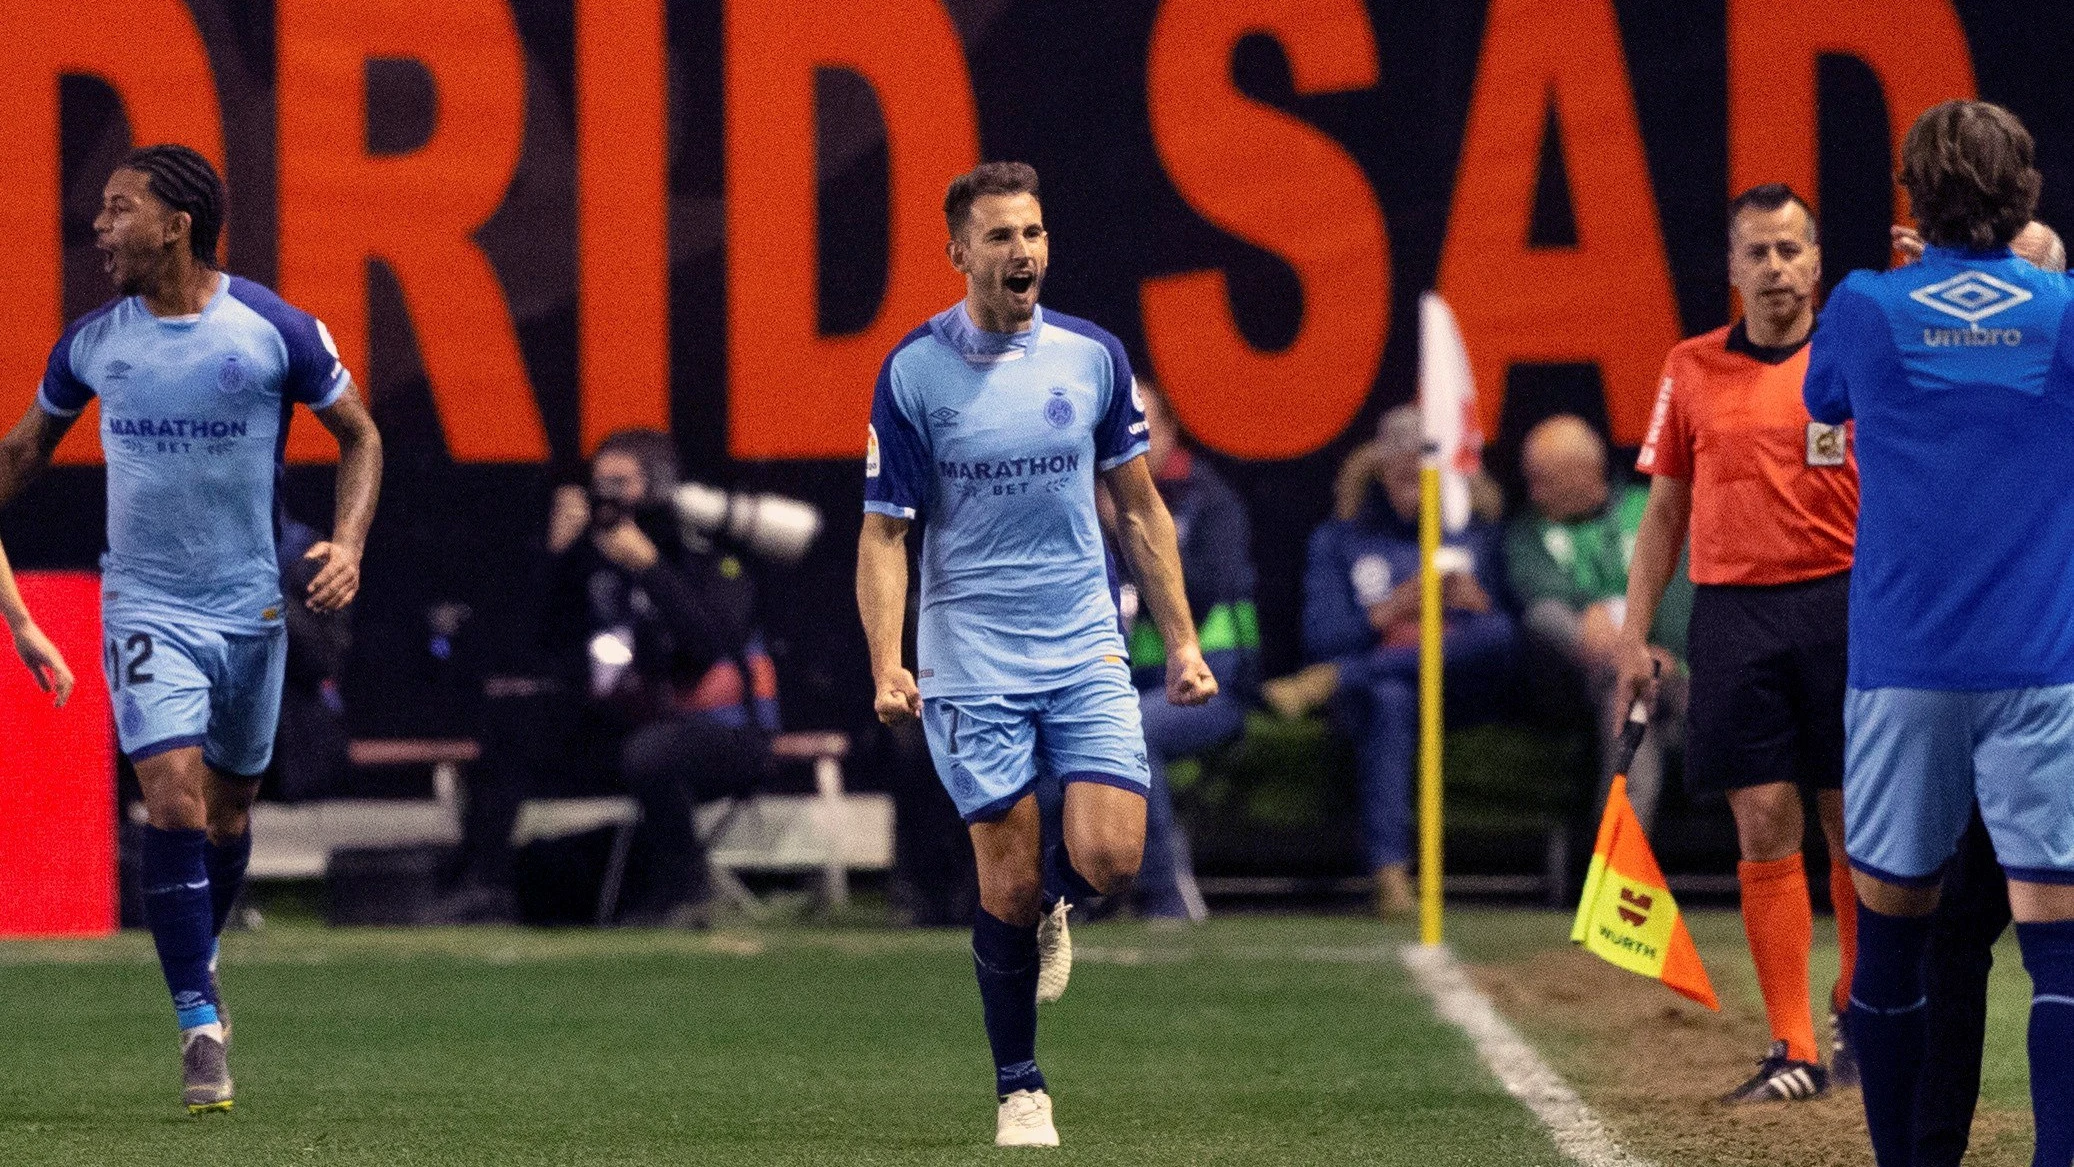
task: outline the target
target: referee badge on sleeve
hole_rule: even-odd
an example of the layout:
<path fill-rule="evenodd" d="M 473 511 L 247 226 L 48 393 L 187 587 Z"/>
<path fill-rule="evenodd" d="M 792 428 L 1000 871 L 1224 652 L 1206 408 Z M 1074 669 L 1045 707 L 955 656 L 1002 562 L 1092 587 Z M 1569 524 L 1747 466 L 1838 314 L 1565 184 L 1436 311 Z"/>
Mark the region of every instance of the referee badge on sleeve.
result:
<path fill-rule="evenodd" d="M 1833 425 L 1811 421 L 1806 429 L 1806 465 L 1813 467 L 1832 467 L 1845 465 L 1847 445 L 1845 426 L 1841 424 Z"/>

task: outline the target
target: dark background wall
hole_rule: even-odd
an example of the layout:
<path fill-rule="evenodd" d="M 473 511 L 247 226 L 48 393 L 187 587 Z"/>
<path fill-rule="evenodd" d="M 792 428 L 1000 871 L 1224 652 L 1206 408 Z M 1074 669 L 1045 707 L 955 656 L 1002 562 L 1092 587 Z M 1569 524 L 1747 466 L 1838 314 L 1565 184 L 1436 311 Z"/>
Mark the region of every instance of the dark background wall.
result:
<path fill-rule="evenodd" d="M 361 733 L 454 732 L 470 675 L 505 663 L 527 636 L 531 568 L 552 486 L 580 472 L 575 362 L 573 14 L 564 0 L 513 0 L 529 69 L 525 153 L 503 208 L 477 236 L 501 280 L 554 453 L 539 465 L 456 464 L 447 454 L 400 291 L 378 262 L 371 283 L 371 368 L 358 371 L 388 440 L 389 463 L 356 618 L 358 648 L 347 694 Z M 1042 172 L 1054 251 L 1047 303 L 1105 324 L 1145 359 L 1138 289 L 1151 276 L 1212 266 L 1229 274 L 1232 310 L 1246 339 L 1267 350 L 1289 343 L 1304 319 L 1303 287 L 1287 262 L 1208 225 L 1166 178 L 1150 135 L 1145 60 L 1157 5 L 975 0 L 948 5 L 969 62 L 983 156 L 1027 159 Z M 1241 40 L 1231 62 L 1237 88 L 1334 138 L 1367 175 L 1389 227 L 1392 332 L 1366 405 L 1338 439 L 1304 457 L 1263 463 L 1217 457 L 1253 509 L 1269 670 L 1293 665 L 1304 538 L 1327 511 L 1334 468 L 1383 410 L 1413 394 L 1416 295 L 1436 282 L 1485 27 L 1482 3 L 1371 3 L 1381 82 L 1368 90 L 1299 97 L 1283 46 L 1265 34 Z M 822 507 L 828 529 L 805 564 L 761 573 L 790 719 L 797 725 L 852 726 L 869 717 L 863 647 L 850 596 L 861 468 L 856 460 L 739 462 L 728 457 L 722 9 L 714 3 L 678 3 L 669 8 L 671 406 L 688 478 L 797 495 Z M 1727 56 L 1723 0 L 1664 5 L 1631 0 L 1614 4 L 1679 314 L 1687 334 L 1726 323 Z M 821 329 L 841 333 L 869 322 L 885 284 L 888 164 L 885 128 L 872 88 L 855 73 L 831 67 L 817 83 Z M 265 282 L 276 276 L 274 18 L 271 0 L 191 0 L 219 87 L 231 187 L 229 268 Z M 2038 136 L 2047 183 L 2042 219 L 2074 227 L 2074 93 L 2061 80 L 2074 53 L 2074 25 L 2051 3 L 1957 2 L 1981 96 L 2011 105 Z M 1895 217 L 1884 95 L 1876 71 L 1850 56 L 1826 56 L 1818 64 L 1821 219 L 1828 277 L 1887 262 L 1886 227 Z M 78 75 L 61 82 L 65 315 L 78 315 L 106 297 L 89 229 L 101 182 L 131 142 L 120 98 L 105 82 Z M 59 467 L 0 517 L 0 532 L 19 567 L 89 566 L 102 547 L 103 476 L 96 467 Z M 1534 419 L 1564 408 L 1605 424 L 1603 385 L 1591 364 L 1515 366 L 1487 461 L 1509 487 L 1519 436 Z M 370 153 L 408 153 L 432 131 L 440 103 L 433 80 L 408 60 L 373 61 L 365 71 Z M 1529 245 L 1559 248 L 1575 242 L 1574 191 L 1565 170 L 1565 127 L 1552 118 L 1543 142 Z M 330 515 L 330 469 L 296 466 L 288 473 L 288 508 L 320 524 Z M 427 612 L 455 602 L 470 610 L 451 660 L 433 653 Z M 1618 328 L 1621 304 L 1607 303 L 1608 327 Z"/>

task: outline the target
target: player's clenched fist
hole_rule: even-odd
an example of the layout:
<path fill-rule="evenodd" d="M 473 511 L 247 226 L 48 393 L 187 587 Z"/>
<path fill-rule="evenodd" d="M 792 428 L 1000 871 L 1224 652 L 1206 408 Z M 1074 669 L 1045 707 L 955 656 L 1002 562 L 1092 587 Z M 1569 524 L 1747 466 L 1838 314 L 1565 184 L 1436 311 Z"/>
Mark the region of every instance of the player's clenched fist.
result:
<path fill-rule="evenodd" d="M 1169 702 L 1176 705 L 1202 705 L 1217 694 L 1219 686 L 1215 676 L 1205 662 L 1197 645 L 1187 645 L 1170 655 L 1167 671 L 1167 694 Z"/>
<path fill-rule="evenodd" d="M 881 722 L 890 726 L 920 716 L 921 699 L 916 682 L 911 672 L 905 668 L 900 668 L 877 682 L 874 705 L 876 714 Z"/>

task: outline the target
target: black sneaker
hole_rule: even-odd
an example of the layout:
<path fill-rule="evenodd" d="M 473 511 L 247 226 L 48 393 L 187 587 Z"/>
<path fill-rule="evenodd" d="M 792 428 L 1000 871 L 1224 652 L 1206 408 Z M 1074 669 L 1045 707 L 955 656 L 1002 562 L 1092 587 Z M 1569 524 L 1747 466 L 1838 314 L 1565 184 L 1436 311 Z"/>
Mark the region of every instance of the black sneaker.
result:
<path fill-rule="evenodd" d="M 212 1112 L 229 1112 L 233 1106 L 233 1084 L 228 1068 L 225 1046 L 214 1037 L 199 1032 L 184 1034 L 182 1054 L 184 1086 L 183 1102 L 192 1116 Z"/>
<path fill-rule="evenodd" d="M 1829 1070 L 1829 1085 L 1834 1088 L 1857 1088 L 1861 1085 L 1859 1067 L 1855 1053 L 1847 1038 L 1843 1016 L 1840 1012 L 1832 1011 L 1830 1018 L 1832 1037 L 1832 1049 Z"/>
<path fill-rule="evenodd" d="M 1772 1101 L 1797 1101 L 1811 1099 L 1826 1093 L 1829 1083 L 1828 1073 L 1819 1064 L 1791 1059 L 1787 1056 L 1787 1044 L 1783 1041 L 1775 1041 L 1754 1076 L 1734 1091 L 1723 1097 L 1722 1102 L 1732 1104 Z"/>

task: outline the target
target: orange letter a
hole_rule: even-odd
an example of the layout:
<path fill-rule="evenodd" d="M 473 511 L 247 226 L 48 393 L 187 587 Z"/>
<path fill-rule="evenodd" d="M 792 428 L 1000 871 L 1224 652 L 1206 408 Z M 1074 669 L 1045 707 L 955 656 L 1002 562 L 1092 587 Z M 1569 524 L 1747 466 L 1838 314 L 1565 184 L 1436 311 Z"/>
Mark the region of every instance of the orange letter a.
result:
<path fill-rule="evenodd" d="M 1681 334 L 1655 201 L 1610 0 L 1492 0 L 1440 270 L 1440 291 L 1458 318 L 1477 383 L 1477 400 L 1485 433 L 1496 433 L 1509 366 L 1520 363 L 1596 362 L 1602 376 L 1614 440 L 1637 444 L 1644 434 L 1661 359 Z M 1562 133 L 1578 244 L 1570 247 L 1531 247 L 1529 236 L 1542 134 L 1551 106 Z"/>

